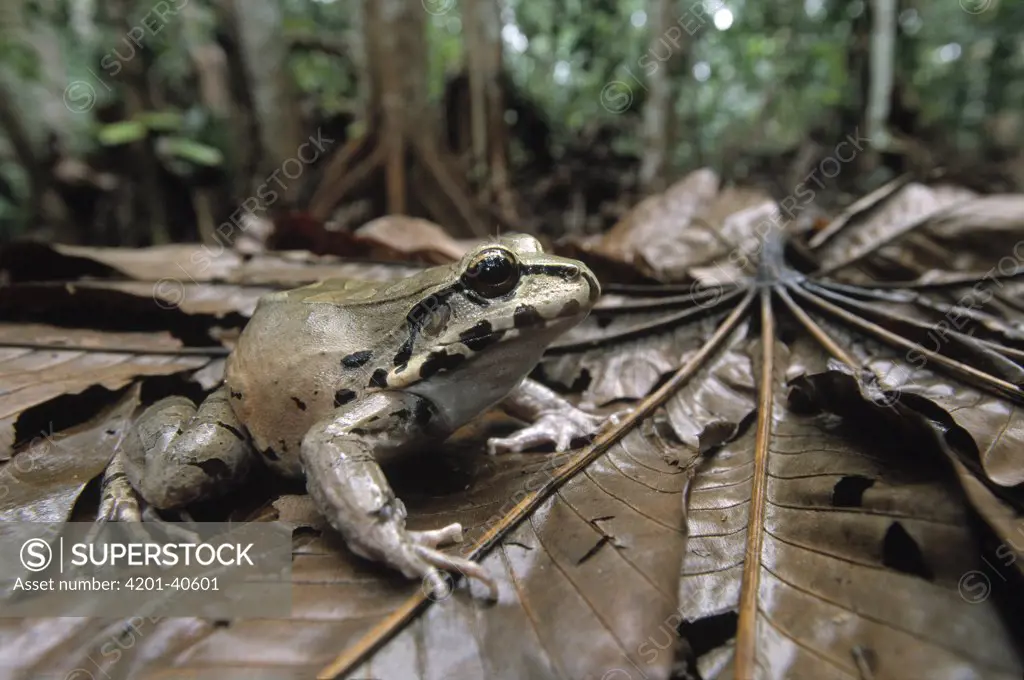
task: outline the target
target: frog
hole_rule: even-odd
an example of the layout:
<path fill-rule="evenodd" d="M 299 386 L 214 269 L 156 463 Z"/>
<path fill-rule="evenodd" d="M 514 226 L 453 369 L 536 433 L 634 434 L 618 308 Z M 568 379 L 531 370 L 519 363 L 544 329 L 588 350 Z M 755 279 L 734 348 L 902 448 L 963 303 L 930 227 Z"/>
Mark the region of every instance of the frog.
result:
<path fill-rule="evenodd" d="M 446 574 L 457 573 L 482 582 L 495 599 L 497 585 L 479 563 L 440 549 L 464 540 L 460 522 L 423 532 L 406 528 L 406 506 L 394 493 L 382 469 L 413 453 L 437 450 L 450 434 L 496 405 L 527 424 L 507 436 L 487 439 L 487 453 L 495 455 L 553 445 L 560 452 L 598 432 L 608 419 L 578 408 L 558 392 L 528 377 L 549 345 L 588 316 L 602 292 L 596 275 L 582 262 L 545 252 L 537 238 L 516 233 L 472 247 L 459 261 L 422 270 L 408 278 L 386 283 L 336 278 L 262 296 L 226 361 L 223 383 L 198 405 L 183 396 L 166 397 L 145 409 L 105 475 L 100 513 L 104 519 L 135 521 L 220 496 L 242 483 L 254 465 L 263 464 L 286 478 L 303 479 L 314 505 L 353 553 L 422 581 L 432 595 L 444 596 L 452 585 Z"/>

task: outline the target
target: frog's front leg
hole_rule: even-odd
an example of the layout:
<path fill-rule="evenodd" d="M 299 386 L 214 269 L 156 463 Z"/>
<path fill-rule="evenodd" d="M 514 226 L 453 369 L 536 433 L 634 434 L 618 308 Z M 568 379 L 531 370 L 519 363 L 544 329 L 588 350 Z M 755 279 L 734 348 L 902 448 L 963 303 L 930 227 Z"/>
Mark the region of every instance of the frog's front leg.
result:
<path fill-rule="evenodd" d="M 243 479 L 251 466 L 252 456 L 248 438 L 229 404 L 227 388 L 222 387 L 209 395 L 197 409 L 191 401 L 183 397 L 169 397 L 154 404 L 144 411 L 135 423 L 134 430 L 125 440 L 123 462 L 125 476 L 134 488 L 150 506 L 160 509 L 173 509 L 223 494 Z"/>
<path fill-rule="evenodd" d="M 503 452 L 516 452 L 553 442 L 557 451 L 563 451 L 569 448 L 573 440 L 594 435 L 609 418 L 590 414 L 578 408 L 546 386 L 534 380 L 524 379 L 500 404 L 503 410 L 532 424 L 515 432 L 507 438 L 492 438 L 488 440 L 488 451 L 492 454 Z"/>
<path fill-rule="evenodd" d="M 379 464 L 446 435 L 447 431 L 437 424 L 438 417 L 426 400 L 410 393 L 376 392 L 358 401 L 338 408 L 327 418 L 314 425 L 302 440 L 301 455 L 309 492 L 321 512 L 333 527 L 341 533 L 350 549 L 360 556 L 384 563 L 402 572 L 406 577 L 426 580 L 435 596 L 444 597 L 450 590 L 438 569 L 457 571 L 477 579 L 488 586 L 492 599 L 496 599 L 496 586 L 484 569 L 477 563 L 435 550 L 437 544 L 462 541 L 462 526 L 456 523 L 435 531 L 414 532 L 406 529 L 406 510 L 402 501 L 395 496 Z"/>

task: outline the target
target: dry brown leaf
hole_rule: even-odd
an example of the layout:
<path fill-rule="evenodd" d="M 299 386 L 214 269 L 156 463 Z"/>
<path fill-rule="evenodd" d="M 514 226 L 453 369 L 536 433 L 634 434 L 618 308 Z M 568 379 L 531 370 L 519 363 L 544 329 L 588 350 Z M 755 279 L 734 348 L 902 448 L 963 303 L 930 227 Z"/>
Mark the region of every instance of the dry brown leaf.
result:
<path fill-rule="evenodd" d="M 0 338 L 6 346 L 0 348 L 0 436 L 8 446 L 0 452 L 0 461 L 9 457 L 15 425 L 25 411 L 62 395 L 77 394 L 95 385 L 114 391 L 124 387 L 140 376 L 168 375 L 200 368 L 210 360 L 206 357 L 165 355 L 159 354 L 181 346 L 164 333 L 115 333 L 34 325 L 0 324 Z M 64 346 L 68 349 L 34 349 L 31 344 Z M 127 353 L 119 350 L 126 346 L 139 351 L 152 350 L 153 354 Z M 89 348 L 111 348 L 105 351 L 85 351 Z"/>
<path fill-rule="evenodd" d="M 359 241 L 371 247 L 370 256 L 391 259 L 422 259 L 430 263 L 439 264 L 460 259 L 467 251 L 467 244 L 454 240 L 438 225 L 427 220 L 400 215 L 389 215 L 372 220 L 356 230 L 355 235 Z"/>
<path fill-rule="evenodd" d="M 618 258 L 635 265 L 662 280 L 681 280 L 686 278 L 686 271 L 689 267 L 710 261 L 716 254 L 724 254 L 728 249 L 717 232 L 717 225 L 698 224 L 697 219 L 705 213 L 716 196 L 720 179 L 710 169 L 701 169 L 691 173 L 668 188 L 665 192 L 649 197 L 636 206 L 603 237 L 597 251 L 605 256 Z"/>
<path fill-rule="evenodd" d="M 483 562 L 500 579 L 502 599 L 490 609 L 460 592 L 416 617 L 425 602 L 415 586 L 351 556 L 333 536 L 311 538 L 308 527 L 296 533 L 296 613 L 288 620 L 235 621 L 224 627 L 186 626 L 140 643 L 129 668 L 140 677 L 309 677 L 365 664 L 351 677 L 563 677 L 668 678 L 674 661 L 703 677 L 899 677 L 906 665 L 928 677 L 1019 677 L 1023 666 L 1012 633 L 1020 608 L 998 617 L 998 597 L 971 604 L 959 587 L 963 576 L 985 568 L 972 515 L 975 510 L 998 539 L 1008 540 L 1024 505 L 1012 482 L 1020 433 L 1015 415 L 1022 391 L 1005 380 L 1014 376 L 1016 315 L 1002 306 L 970 316 L 978 338 L 942 343 L 943 374 L 914 374 L 924 387 L 888 409 L 886 389 L 871 386 L 869 375 L 828 367 L 828 356 L 878 369 L 894 355 L 872 344 L 880 331 L 922 339 L 922 327 L 959 304 L 944 291 L 886 301 L 865 287 L 828 296 L 819 275 L 810 281 L 787 267 L 779 242 L 755 242 L 758 280 L 736 275 L 736 293 L 699 287 L 607 287 L 608 295 L 589 320 L 556 347 L 542 372 L 597 404 L 663 395 L 666 400 L 607 450 L 579 469 L 569 466 L 541 497 L 527 492 L 553 476 L 551 459 L 542 454 L 489 458 L 479 455 L 483 439 L 512 425 L 491 419 L 457 439 L 446 455 L 397 467 L 391 480 L 409 507 L 414 528 L 457 520 L 498 542 Z M 660 275 L 685 277 L 727 261 L 736 244 L 743 248 L 771 204 L 747 204 L 726 224 L 691 225 L 710 209 L 718 179 L 698 172 L 627 216 L 604 245 L 608 258 L 622 253 Z M 935 203 L 955 204 L 964 191 L 918 187 L 850 218 L 821 248 L 826 266 L 857 260 L 838 272 L 920 278 L 922 264 L 950 262 L 933 233 Z M 55 647 L 35 668 L 64 671 L 91 648 L 78 643 L 73 654 Z M 298 497 L 278 498 L 277 510 L 303 528 L 315 523 Z M 941 423 L 958 455 L 949 466 L 930 421 Z M 958 359 L 978 371 L 976 392 L 967 392 Z M 862 319 L 889 305 L 907 319 L 882 318 Z M 713 333 L 731 341 L 720 353 L 705 341 Z M 858 386 L 844 392 L 830 382 L 838 375 Z M 966 261 L 984 262 L 983 245 L 975 245 Z M 785 380 L 802 387 L 786 399 Z M 867 310 L 840 297 L 869 301 Z M 497 520 L 505 533 L 485 532 Z M 977 282 L 966 278 L 953 293 Z M 78 628 L 66 634 L 81 643 Z"/>
<path fill-rule="evenodd" d="M 0 467 L 0 521 L 41 522 L 57 523 L 67 521 L 76 502 L 86 484 L 102 473 L 131 427 L 131 418 L 140 402 L 138 384 L 127 390 L 113 406 L 104 410 L 88 423 L 60 432 L 41 432 L 16 451 L 11 459 Z"/>

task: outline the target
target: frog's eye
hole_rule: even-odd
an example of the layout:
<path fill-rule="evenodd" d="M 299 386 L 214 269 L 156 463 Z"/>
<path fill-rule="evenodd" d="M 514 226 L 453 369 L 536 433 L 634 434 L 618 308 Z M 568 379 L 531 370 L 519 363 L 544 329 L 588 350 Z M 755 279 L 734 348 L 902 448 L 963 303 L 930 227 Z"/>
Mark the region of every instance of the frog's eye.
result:
<path fill-rule="evenodd" d="M 490 298 L 498 297 L 507 293 L 514 289 L 520 278 L 520 269 L 518 261 L 512 252 L 504 248 L 490 248 L 479 253 L 471 262 L 462 276 L 463 282 L 474 291 L 483 297 Z"/>

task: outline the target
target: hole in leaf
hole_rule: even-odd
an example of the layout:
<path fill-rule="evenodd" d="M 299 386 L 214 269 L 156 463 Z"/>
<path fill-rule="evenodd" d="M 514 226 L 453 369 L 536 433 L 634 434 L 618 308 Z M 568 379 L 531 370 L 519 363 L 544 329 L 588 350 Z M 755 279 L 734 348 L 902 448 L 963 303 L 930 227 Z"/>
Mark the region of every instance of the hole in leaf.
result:
<path fill-rule="evenodd" d="M 926 562 L 918 544 L 914 539 L 899 522 L 892 522 L 883 540 L 883 564 L 889 568 L 922 578 L 928 581 L 934 581 L 934 574 Z"/>
<path fill-rule="evenodd" d="M 580 374 L 569 388 L 569 392 L 575 393 L 579 393 L 584 391 L 588 388 L 592 381 L 592 377 L 589 369 L 584 368 L 580 370 Z"/>
<path fill-rule="evenodd" d="M 862 507 L 863 495 L 865 491 L 874 485 L 875 479 L 854 475 L 852 476 L 845 476 L 836 483 L 833 489 L 832 500 L 833 507 Z"/>
<path fill-rule="evenodd" d="M 735 636 L 738 619 L 736 612 L 731 611 L 707 617 L 690 622 L 685 621 L 680 624 L 678 629 L 680 637 L 688 641 L 693 653 L 694 657 L 699 657 L 710 651 L 719 647 Z"/>

